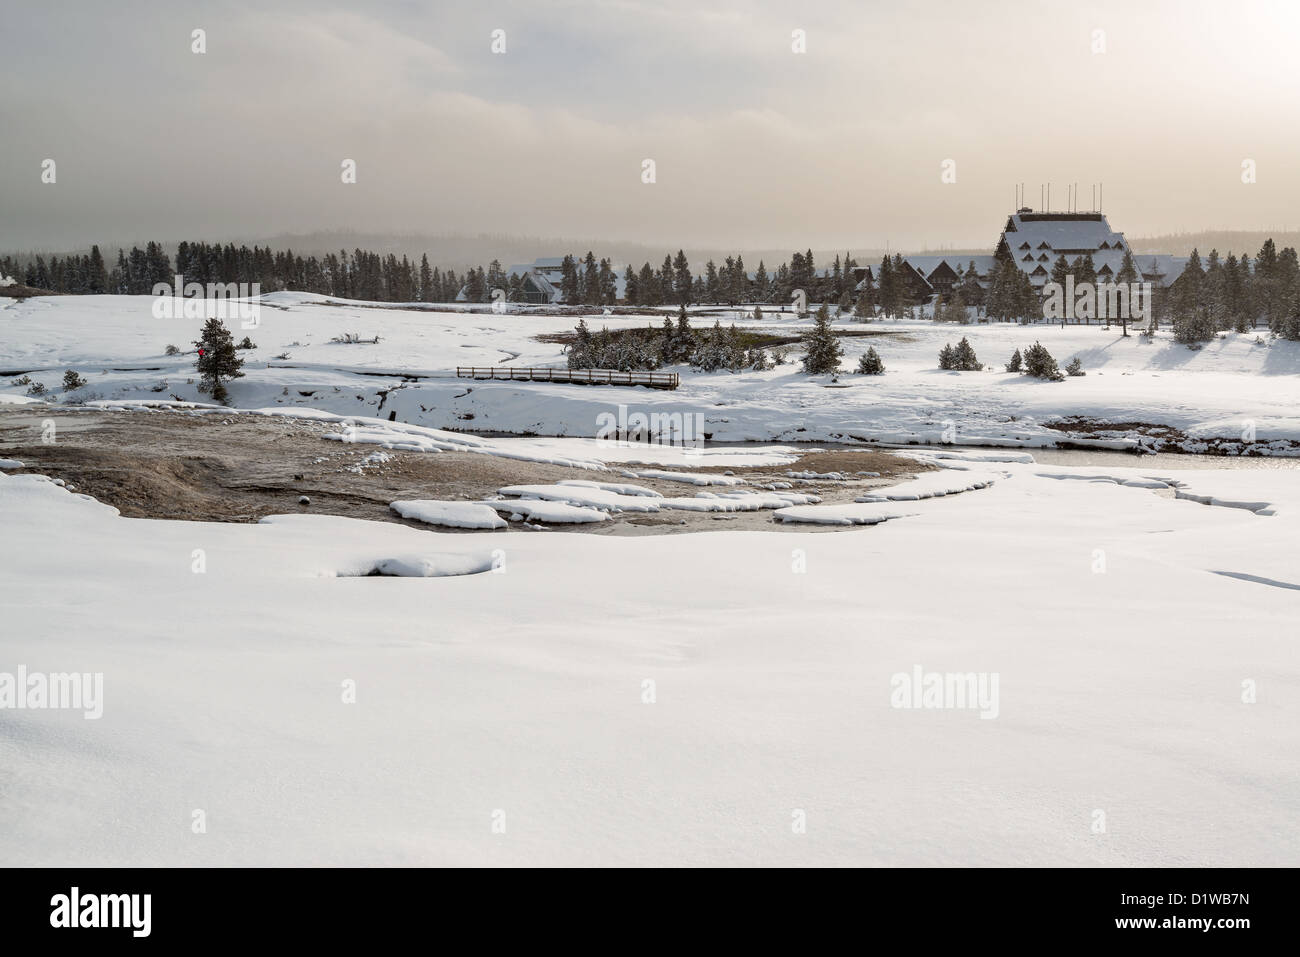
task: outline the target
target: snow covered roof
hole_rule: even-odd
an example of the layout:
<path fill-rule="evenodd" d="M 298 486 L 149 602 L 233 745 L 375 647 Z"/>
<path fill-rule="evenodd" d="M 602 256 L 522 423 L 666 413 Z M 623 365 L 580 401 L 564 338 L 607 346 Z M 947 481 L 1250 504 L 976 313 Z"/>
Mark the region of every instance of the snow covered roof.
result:
<path fill-rule="evenodd" d="M 1057 253 L 1070 250 L 1095 251 L 1103 247 L 1123 249 L 1126 245 L 1122 233 L 1112 230 L 1103 213 L 1017 213 L 1010 216 L 1002 236 L 1011 251 L 1019 256 L 1027 251 L 1044 252 L 1050 250 Z"/>
<path fill-rule="evenodd" d="M 1037 287 L 1049 281 L 1052 266 L 1062 254 L 1072 266 L 1081 256 L 1091 254 L 1099 279 L 1113 279 L 1119 272 L 1127 245 L 1122 233 L 1112 230 L 1103 213 L 1015 213 L 1009 216 L 998 245 L 1006 248 L 1019 268 L 1029 275 Z"/>
<path fill-rule="evenodd" d="M 986 275 L 995 263 L 995 257 L 991 255 L 947 254 L 945 255 L 923 255 L 905 256 L 904 260 L 927 278 L 945 262 L 955 273 L 960 269 L 964 274 L 973 260 L 978 275 Z"/>

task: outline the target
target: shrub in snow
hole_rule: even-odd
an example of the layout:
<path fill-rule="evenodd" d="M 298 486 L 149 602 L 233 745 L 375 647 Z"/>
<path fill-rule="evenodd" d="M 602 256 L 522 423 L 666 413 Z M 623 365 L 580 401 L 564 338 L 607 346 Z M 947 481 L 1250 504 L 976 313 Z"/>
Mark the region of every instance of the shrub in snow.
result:
<path fill-rule="evenodd" d="M 885 368 L 881 359 L 874 347 L 869 347 L 866 353 L 861 356 L 857 368 L 857 372 L 861 374 L 874 375 L 879 375 L 885 373 Z"/>
<path fill-rule="evenodd" d="M 753 321 L 761 321 L 764 317 L 761 305 L 756 305 L 754 309 L 753 316 Z"/>
<path fill-rule="evenodd" d="M 23 375 L 23 376 L 16 378 L 11 381 L 11 386 L 19 386 L 30 385 L 33 380 L 27 375 Z"/>
<path fill-rule="evenodd" d="M 1288 340 L 1296 341 L 1300 339 L 1300 309 L 1290 315 L 1280 320 L 1273 331 L 1274 336 L 1279 336 Z"/>
<path fill-rule="evenodd" d="M 245 336 L 236 347 L 237 349 L 246 350 L 251 350 L 256 348 L 256 345 L 252 342 L 250 337 Z"/>
<path fill-rule="evenodd" d="M 1055 360 L 1047 349 L 1036 341 L 1034 345 L 1024 350 L 1024 364 L 1026 373 L 1036 378 L 1058 381 L 1063 380 L 1065 376 L 1059 369 Z"/>
<path fill-rule="evenodd" d="M 1065 371 L 1068 376 L 1083 376 L 1087 373 L 1082 369 L 1080 359 L 1077 356 L 1068 363 Z"/>
<path fill-rule="evenodd" d="M 1005 370 L 1010 373 L 1019 373 L 1023 371 L 1022 358 L 1020 350 L 1016 348 L 1010 360 L 1006 365 Z"/>
<path fill-rule="evenodd" d="M 1216 331 L 1213 320 L 1206 315 L 1194 313 L 1190 315 L 1184 315 L 1174 321 L 1173 326 L 1174 337 L 1177 342 L 1189 345 L 1193 345 L 1213 339 Z"/>
<path fill-rule="evenodd" d="M 939 368 L 943 370 L 956 371 L 980 371 L 984 366 L 978 362 L 975 351 L 964 336 L 955 348 L 950 344 L 946 344 L 939 354 Z"/>
<path fill-rule="evenodd" d="M 45 395 L 47 390 L 43 383 L 39 382 L 31 382 L 31 383 L 26 393 L 29 396 L 37 397 Z"/>
<path fill-rule="evenodd" d="M 175 356 L 180 354 L 179 348 L 173 344 L 168 344 L 165 349 L 165 355 L 170 356 Z"/>
<path fill-rule="evenodd" d="M 89 383 L 74 370 L 70 369 L 65 371 L 63 379 L 63 389 L 66 391 L 74 391 L 86 386 Z"/>

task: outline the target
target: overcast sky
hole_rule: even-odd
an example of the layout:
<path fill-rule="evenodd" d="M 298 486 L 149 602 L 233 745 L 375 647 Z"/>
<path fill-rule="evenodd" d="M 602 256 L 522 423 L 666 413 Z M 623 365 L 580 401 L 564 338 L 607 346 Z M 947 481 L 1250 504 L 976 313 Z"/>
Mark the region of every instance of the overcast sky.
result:
<path fill-rule="evenodd" d="M 1102 181 L 1112 226 L 1134 236 L 1204 228 L 1279 228 L 1300 225 L 1299 4 L 1292 2 L 870 2 L 727 3 L 711 0 L 313 3 L 308 2 L 52 2 L 6 5 L 0 36 L 0 248 L 61 247 L 155 237 L 248 239 L 314 229 L 596 237 L 696 246 L 851 248 L 992 245 L 1022 180 L 1029 205 L 1038 205 L 1039 184 L 1051 180 L 1053 206 L 1064 207 L 1067 183 L 1080 183 L 1084 209 L 1091 205 L 1091 183 Z M 357 183 L 340 182 L 344 159 L 356 160 Z M 56 161 L 56 183 L 41 183 L 42 160 Z M 206 54 L 191 53 L 194 29 L 206 30 Z M 642 183 L 642 160 L 655 160 L 657 183 Z M 1242 183 L 1242 162 L 1255 161 L 1257 183 Z M 506 53 L 492 53 L 492 32 L 505 30 Z M 795 29 L 806 31 L 806 54 L 791 51 Z M 943 161 L 954 160 L 956 183 L 942 183 Z"/>

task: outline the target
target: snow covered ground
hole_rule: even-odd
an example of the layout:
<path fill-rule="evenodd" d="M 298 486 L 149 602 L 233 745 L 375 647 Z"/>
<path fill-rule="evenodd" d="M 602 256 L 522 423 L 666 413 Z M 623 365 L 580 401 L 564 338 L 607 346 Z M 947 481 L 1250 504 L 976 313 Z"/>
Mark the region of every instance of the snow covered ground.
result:
<path fill-rule="evenodd" d="M 539 334 L 571 331 L 575 317 L 370 308 L 360 303 L 328 304 L 317 296 L 278 292 L 265 297 L 259 328 L 246 331 L 259 348 L 245 353 L 247 375 L 230 386 L 233 405 L 246 409 L 298 407 L 446 429 L 587 437 L 597 434 L 599 416 L 626 404 L 633 411 L 704 415 L 705 432 L 715 441 L 914 441 L 1033 447 L 1051 445 L 1065 435 L 1044 425 L 1073 416 L 1124 424 L 1145 423 L 1177 429 L 1188 451 L 1202 450 L 1207 439 L 1250 440 L 1256 452 L 1296 452 L 1282 444 L 1300 443 L 1300 343 L 1256 339 L 1256 333 L 1227 335 L 1193 352 L 1163 332 L 1153 341 L 1120 335 L 1118 327 L 993 324 L 962 326 L 905 321 L 864 324 L 838 319 L 837 328 L 878 331 L 887 335 L 846 340 L 840 388 L 827 390 L 828 377 L 805 378 L 793 362 L 768 372 L 703 374 L 681 367 L 682 387 L 674 391 L 455 379 L 455 366 L 564 365 L 562 346 L 536 340 Z M 199 324 L 195 320 L 153 318 L 151 297 L 39 297 L 0 308 L 0 373 L 26 373 L 61 396 L 58 387 L 64 368 L 75 368 L 91 382 L 80 398 L 202 400 L 193 380 L 194 355 L 164 356 L 166 344 L 189 350 Z M 1088 375 L 1053 383 L 1001 371 L 1013 351 L 1037 340 L 1047 346 L 1062 367 L 1077 355 Z M 969 338 L 987 371 L 960 373 L 937 370 L 938 350 L 964 336 Z M 878 378 L 852 375 L 859 355 L 870 345 L 878 349 L 889 371 Z M 595 329 L 659 325 L 661 317 L 596 317 L 587 319 Z M 757 325 L 768 332 L 798 333 L 808 324 L 777 312 Z M 8 375 L 0 377 L 0 401 L 28 401 Z M 381 339 L 378 344 L 335 344 L 328 340 L 347 332 Z M 1126 430 L 1102 438 L 1107 445 L 1135 445 L 1139 434 Z M 711 325 L 713 314 L 696 318 L 696 325 Z M 720 318 L 750 324 L 741 313 Z"/>
<path fill-rule="evenodd" d="M 1300 665 L 1294 627 L 1300 612 L 1300 469 L 1161 469 L 1161 457 L 1078 467 L 1040 463 L 1022 449 L 964 450 L 960 445 L 1048 446 L 1064 434 L 1044 425 L 1068 416 L 1169 426 L 1193 437 L 1300 441 L 1300 346 L 1231 335 L 1197 351 L 1092 327 L 869 325 L 887 336 L 846 340 L 845 371 L 873 344 L 890 370 L 884 377 L 842 376 L 838 390 L 793 372 L 684 374 L 678 391 L 455 380 L 454 365 L 563 364 L 561 349 L 534 336 L 571 329 L 573 318 L 417 312 L 273 295 L 231 397 L 241 414 L 289 412 L 339 425 L 332 438 L 390 449 L 473 452 L 575 466 L 591 479 L 501 489 L 512 497 L 482 503 L 418 499 L 393 503 L 428 528 L 301 513 L 247 525 L 133 519 L 36 475 L 0 475 L 0 858 L 11 864 L 945 864 L 1300 865 Z M 165 357 L 167 343 L 188 349 L 198 323 L 152 318 L 149 297 L 49 297 L 0 308 L 0 402 L 30 404 L 20 374 L 57 389 L 66 367 L 91 380 L 74 398 L 119 408 L 196 402 L 192 356 Z M 598 417 L 622 404 L 642 412 L 703 413 L 713 440 L 956 441 L 953 446 L 899 452 L 942 467 L 847 505 L 700 469 L 792 465 L 800 456 L 787 445 L 671 450 L 597 441 Z M 641 537 L 493 533 L 502 519 L 605 522 L 612 510 L 769 508 L 784 529 Z M 965 335 L 991 368 L 1038 338 L 1062 364 L 1079 354 L 1089 375 L 1049 384 L 997 371 L 946 374 L 934 368 L 938 348 Z M 19 674 L 103 674 L 102 714 L 16 705 Z M 653 495 L 635 482 L 669 474 L 683 480 L 680 496 Z M 343 331 L 381 337 L 373 346 L 328 343 Z M 787 316 L 763 321 L 773 331 L 803 328 Z M 592 325 L 644 325 L 645 319 L 595 318 Z"/>
<path fill-rule="evenodd" d="M 103 673 L 102 718 L 70 710 L 0 708 L 0 858 L 13 865 L 450 864 L 1296 865 L 1300 859 L 1300 666 L 1294 625 L 1300 612 L 1300 471 L 1074 469 L 976 455 L 941 473 L 956 491 L 987 471 L 996 481 L 955 495 L 854 507 L 907 513 L 882 525 L 829 534 L 734 532 L 644 538 L 450 533 L 326 516 L 281 516 L 253 525 L 135 520 L 33 475 L 0 476 L 0 694 L 5 673 Z M 900 691 L 918 670 L 924 675 L 972 674 L 993 700 L 935 699 L 940 709 Z"/>

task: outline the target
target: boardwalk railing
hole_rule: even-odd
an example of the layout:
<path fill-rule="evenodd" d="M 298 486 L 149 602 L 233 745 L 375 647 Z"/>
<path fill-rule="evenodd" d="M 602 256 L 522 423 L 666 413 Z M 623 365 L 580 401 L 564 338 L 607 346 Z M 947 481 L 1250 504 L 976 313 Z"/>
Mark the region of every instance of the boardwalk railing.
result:
<path fill-rule="evenodd" d="M 492 379 L 518 381 L 639 386 L 669 390 L 676 389 L 679 384 L 679 375 L 675 373 L 641 372 L 625 372 L 614 370 L 590 369 L 574 369 L 550 367 L 526 367 L 493 366 L 489 367 L 456 367 L 457 378 Z"/>

